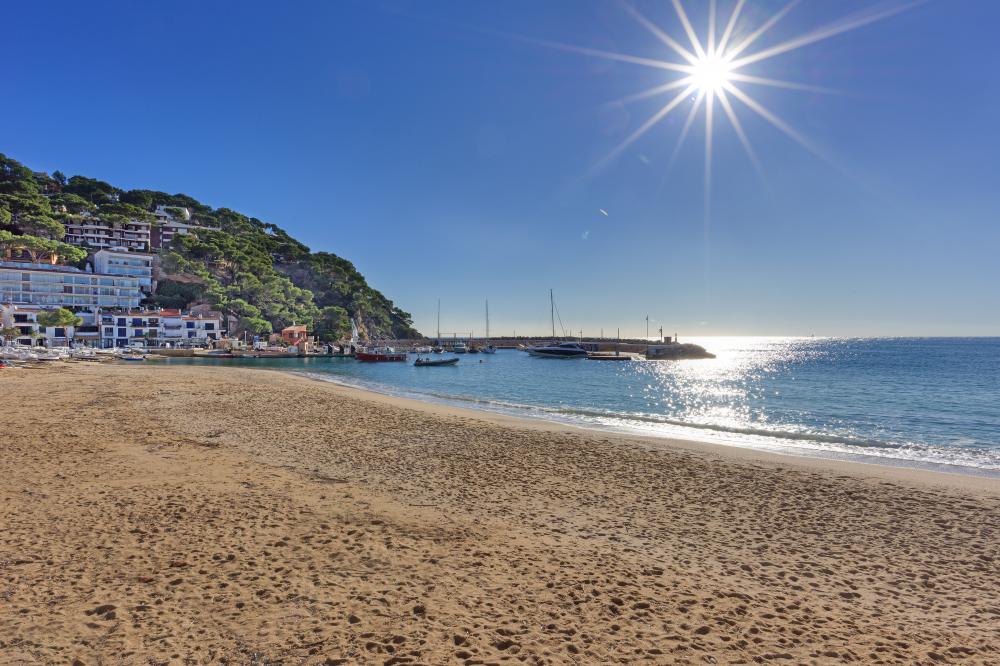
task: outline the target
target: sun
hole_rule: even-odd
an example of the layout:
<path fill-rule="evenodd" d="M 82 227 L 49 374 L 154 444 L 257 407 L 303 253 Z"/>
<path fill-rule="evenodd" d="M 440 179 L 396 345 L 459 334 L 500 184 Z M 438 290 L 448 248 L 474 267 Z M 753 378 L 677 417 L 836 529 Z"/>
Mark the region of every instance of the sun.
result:
<path fill-rule="evenodd" d="M 740 118 L 740 112 L 752 112 L 814 154 L 832 165 L 833 160 L 804 136 L 756 99 L 750 90 L 757 86 L 824 94 L 840 92 L 814 85 L 761 76 L 760 64 L 770 59 L 890 17 L 920 4 L 921 0 L 885 0 L 855 14 L 792 38 L 755 50 L 751 48 L 802 1 L 788 0 L 784 6 L 756 27 L 743 20 L 743 8 L 754 0 L 707 0 L 707 29 L 700 35 L 691 21 L 681 0 L 670 0 L 687 42 L 676 39 L 641 13 L 627 0 L 621 0 L 624 9 L 677 58 L 668 60 L 661 57 L 646 57 L 540 40 L 527 40 L 543 46 L 656 69 L 669 75 L 666 82 L 615 101 L 623 105 L 669 94 L 663 105 L 590 169 L 591 174 L 603 169 L 643 135 L 677 109 L 687 109 L 687 116 L 676 142 L 667 170 L 671 169 L 697 117 L 703 114 L 705 131 L 704 174 L 706 220 L 710 198 L 714 126 L 718 116 L 727 119 L 757 172 L 762 174 L 761 166 Z M 731 7 L 726 21 L 719 21 L 717 6 L 720 2 Z"/>
<path fill-rule="evenodd" d="M 718 54 L 713 53 L 697 58 L 691 66 L 690 81 L 698 93 L 707 94 L 716 94 L 732 83 L 733 68 L 729 60 Z"/>

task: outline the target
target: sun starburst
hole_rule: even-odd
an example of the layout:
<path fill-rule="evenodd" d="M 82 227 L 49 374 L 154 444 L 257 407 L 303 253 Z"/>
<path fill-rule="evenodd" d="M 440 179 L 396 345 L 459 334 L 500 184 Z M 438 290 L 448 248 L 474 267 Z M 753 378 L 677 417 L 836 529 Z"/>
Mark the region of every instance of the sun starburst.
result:
<path fill-rule="evenodd" d="M 765 86 L 789 90 L 825 93 L 837 92 L 828 88 L 750 74 L 746 67 L 861 27 L 907 10 L 925 0 L 880 5 L 754 52 L 752 47 L 799 4 L 799 0 L 791 0 L 759 26 L 739 26 L 747 0 L 735 0 L 720 33 L 716 0 L 708 0 L 708 23 L 706 32 L 700 37 L 680 0 L 671 0 L 674 12 L 689 44 L 684 45 L 641 13 L 626 0 L 622 0 L 625 11 L 680 59 L 676 61 L 613 52 L 551 42 L 539 42 L 547 46 L 600 58 L 659 69 L 673 74 L 675 78 L 650 89 L 638 92 L 618 101 L 625 104 L 666 94 L 672 94 L 663 105 L 594 166 L 594 170 L 604 167 L 689 99 L 692 103 L 670 160 L 671 166 L 676 159 L 699 113 L 703 114 L 705 126 L 705 197 L 706 217 L 710 200 L 714 123 L 719 107 L 730 124 L 753 165 L 760 172 L 760 163 L 739 117 L 739 111 L 749 110 L 803 147 L 826 161 L 831 161 L 816 145 L 750 94 L 746 86 Z"/>

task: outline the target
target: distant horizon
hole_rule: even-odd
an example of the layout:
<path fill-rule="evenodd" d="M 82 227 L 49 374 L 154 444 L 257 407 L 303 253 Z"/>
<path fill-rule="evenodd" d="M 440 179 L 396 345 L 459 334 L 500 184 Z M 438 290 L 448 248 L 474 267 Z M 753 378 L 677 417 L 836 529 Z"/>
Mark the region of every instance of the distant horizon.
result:
<path fill-rule="evenodd" d="M 1000 15 L 995 3 L 805 2 L 783 16 L 744 53 L 774 51 L 804 35 L 824 36 L 747 66 L 739 87 L 783 123 L 790 134 L 732 94 L 738 132 L 719 100 L 709 126 L 697 90 L 642 95 L 669 86 L 678 74 L 655 64 L 684 58 L 625 8 L 596 1 L 538 3 L 514 0 L 508 3 L 366 4 L 303 3 L 290 7 L 247 1 L 238 12 L 211 5 L 112 2 L 98 7 L 61 3 L 10 7 L 9 51 L 31 54 L 10 71 L 9 102 L 0 109 L 4 153 L 34 169 L 84 175 L 123 187 L 178 192 L 276 224 L 313 249 L 333 252 L 352 262 L 374 287 L 411 315 L 419 332 L 434 336 L 437 298 L 442 298 L 441 332 L 485 331 L 484 300 L 489 299 L 493 332 L 547 334 L 549 288 L 553 289 L 566 329 L 644 334 L 644 319 L 684 336 L 993 337 L 1000 334 L 1000 194 L 993 183 L 1000 131 L 993 112 L 1000 104 L 1000 80 L 990 64 L 1000 60 L 1000 45 L 990 34 Z M 685 49 L 693 48 L 671 4 L 641 0 L 634 5 L 643 18 Z M 746 39 L 785 5 L 748 0 L 734 25 L 733 40 Z M 707 33 L 706 3 L 686 2 L 695 33 Z M 170 48 L 148 48 L 148 25 L 170 37 Z M 710 190 L 706 190 L 707 127 L 713 128 Z M 714 70 L 697 74 L 701 93 L 717 85 Z M 719 0 L 720 17 L 728 17 L 737 3 Z M 673 98 L 677 108 L 650 125 Z"/>

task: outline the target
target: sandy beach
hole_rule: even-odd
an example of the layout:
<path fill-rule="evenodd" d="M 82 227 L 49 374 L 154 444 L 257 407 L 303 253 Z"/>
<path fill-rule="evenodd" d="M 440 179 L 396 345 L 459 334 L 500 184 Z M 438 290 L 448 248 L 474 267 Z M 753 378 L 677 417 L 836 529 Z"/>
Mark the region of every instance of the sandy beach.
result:
<path fill-rule="evenodd" d="M 1000 663 L 1000 484 L 995 480 L 774 456 L 696 444 L 645 441 L 399 400 L 273 371 L 147 364 L 140 366 L 79 364 L 35 370 L 2 371 L 3 407 L 0 414 L 0 663 L 469 664 L 728 663 Z"/>

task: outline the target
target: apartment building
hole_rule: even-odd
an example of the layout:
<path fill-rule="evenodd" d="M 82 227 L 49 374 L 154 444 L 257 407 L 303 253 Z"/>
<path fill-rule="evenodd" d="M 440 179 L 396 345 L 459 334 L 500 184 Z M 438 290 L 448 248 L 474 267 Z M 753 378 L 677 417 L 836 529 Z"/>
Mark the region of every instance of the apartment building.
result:
<path fill-rule="evenodd" d="M 91 323 L 87 322 L 88 317 L 84 315 L 84 324 L 79 327 L 70 326 L 62 327 L 42 327 L 37 320 L 38 315 L 49 308 L 20 304 L 0 303 L 0 328 L 9 328 L 16 329 L 19 335 L 12 340 L 16 344 L 34 346 L 68 346 L 73 339 L 88 344 L 95 342 L 100 336 L 92 313 L 87 313 Z"/>
<path fill-rule="evenodd" d="M 175 348 L 196 347 L 204 347 L 223 338 L 223 313 L 211 311 L 198 314 L 184 313 L 175 309 L 160 309 L 162 310 L 115 313 L 104 313 L 101 317 L 101 346 L 107 348 L 116 347 L 141 346 L 156 348 L 165 347 Z"/>
<path fill-rule="evenodd" d="M 63 221 L 66 231 L 65 242 L 82 247 L 96 250 L 114 248 L 121 248 L 141 252 L 149 251 L 151 244 L 151 222 L 133 219 L 121 224 L 112 224 L 95 216 L 85 213 L 80 215 L 71 216 Z"/>
<path fill-rule="evenodd" d="M 144 253 L 130 252 L 117 248 L 101 250 L 93 255 L 94 272 L 110 275 L 131 277 L 136 278 L 142 291 L 146 293 L 152 293 L 155 286 L 152 279 L 153 271 L 153 255 Z"/>
<path fill-rule="evenodd" d="M 140 276 L 125 274 L 110 274 L 99 271 L 87 272 L 74 267 L 18 261 L 0 261 L 0 302 L 21 305 L 32 305 L 50 308 L 65 307 L 69 309 L 95 311 L 99 308 L 125 309 L 138 307 L 142 297 Z"/>

